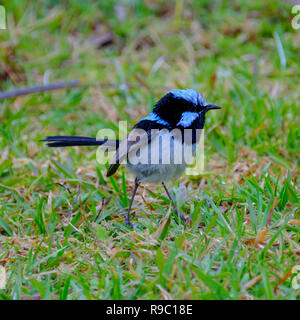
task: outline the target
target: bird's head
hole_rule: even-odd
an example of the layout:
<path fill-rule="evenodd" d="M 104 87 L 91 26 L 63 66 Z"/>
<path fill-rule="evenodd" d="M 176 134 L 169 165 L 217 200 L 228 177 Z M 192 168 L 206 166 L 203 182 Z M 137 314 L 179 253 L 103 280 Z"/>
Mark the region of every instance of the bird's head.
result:
<path fill-rule="evenodd" d="M 191 128 L 195 122 L 198 128 L 203 128 L 205 120 L 205 115 L 207 111 L 214 109 L 221 109 L 221 107 L 207 103 L 203 97 L 198 91 L 191 89 L 179 90 L 181 89 L 175 89 L 168 93 L 157 102 L 152 112 L 159 116 L 159 118 L 169 123 L 172 127 Z"/>

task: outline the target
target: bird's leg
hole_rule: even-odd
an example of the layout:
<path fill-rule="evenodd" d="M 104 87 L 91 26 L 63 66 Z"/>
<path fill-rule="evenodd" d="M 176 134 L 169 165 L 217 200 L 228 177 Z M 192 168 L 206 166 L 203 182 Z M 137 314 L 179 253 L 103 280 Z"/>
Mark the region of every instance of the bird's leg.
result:
<path fill-rule="evenodd" d="M 129 216 L 131 208 L 131 207 L 133 203 L 134 198 L 138 187 L 140 183 L 138 179 L 136 177 L 135 182 L 135 184 L 133 192 L 130 203 L 127 213 L 126 217 L 125 218 L 125 223 L 128 227 L 133 228 L 133 224 L 130 221 L 130 214 Z"/>
<path fill-rule="evenodd" d="M 175 213 L 178 217 L 179 218 L 185 223 L 185 218 L 181 213 L 179 216 L 179 212 L 169 192 L 164 182 L 162 182 L 162 184 L 170 200 L 173 207 Z"/>

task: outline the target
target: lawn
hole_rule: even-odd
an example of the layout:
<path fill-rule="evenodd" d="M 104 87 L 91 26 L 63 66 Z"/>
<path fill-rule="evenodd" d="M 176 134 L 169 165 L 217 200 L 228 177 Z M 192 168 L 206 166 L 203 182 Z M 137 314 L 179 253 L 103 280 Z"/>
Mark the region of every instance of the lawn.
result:
<path fill-rule="evenodd" d="M 7 30 L 0 30 L 0 91 L 77 79 L 82 85 L 78 87 L 19 96 L 0 101 L 0 264 L 6 271 L 6 285 L 0 292 L 0 299 L 300 299 L 300 291 L 295 286 L 294 266 L 300 265 L 299 159 L 299 123 L 300 31 L 292 28 L 292 2 L 271 0 L 195 1 L 130 0 L 116 1 L 30 1 L 9 0 L 0 2 L 6 7 Z M 49 149 L 40 140 L 49 135 L 75 135 L 96 136 L 100 129 L 109 128 L 117 131 L 120 119 L 132 126 L 149 112 L 158 99 L 173 88 L 192 88 L 198 90 L 208 102 L 222 106 L 222 110 L 209 113 L 205 127 L 205 171 L 199 176 L 184 176 L 170 187 L 182 214 L 192 216 L 191 225 L 176 224 L 172 207 L 161 185 L 144 184 L 138 191 L 132 211 L 132 220 L 137 230 L 130 230 L 123 222 L 135 181 L 122 166 L 113 178 L 106 178 L 107 165 L 100 165 L 96 159 L 96 147 Z"/>

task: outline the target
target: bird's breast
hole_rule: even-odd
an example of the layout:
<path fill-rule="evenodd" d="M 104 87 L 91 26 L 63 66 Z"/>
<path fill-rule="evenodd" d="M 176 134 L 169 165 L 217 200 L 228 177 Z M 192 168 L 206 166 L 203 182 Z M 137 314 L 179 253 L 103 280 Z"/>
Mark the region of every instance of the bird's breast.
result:
<path fill-rule="evenodd" d="M 145 144 L 139 149 L 129 155 L 128 160 L 128 168 L 138 177 L 140 181 L 146 181 L 150 182 L 165 181 L 178 178 L 182 175 L 187 165 L 193 164 L 195 156 L 196 146 L 197 144 L 193 141 L 192 137 L 185 136 L 184 139 L 180 131 L 176 132 L 173 132 L 161 130 L 159 134 L 155 136 L 151 139 L 151 143 Z"/>

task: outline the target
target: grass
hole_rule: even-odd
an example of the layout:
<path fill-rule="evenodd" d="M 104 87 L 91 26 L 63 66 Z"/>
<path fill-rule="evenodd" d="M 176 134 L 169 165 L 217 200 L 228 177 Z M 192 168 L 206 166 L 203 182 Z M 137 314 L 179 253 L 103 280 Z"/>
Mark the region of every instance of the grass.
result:
<path fill-rule="evenodd" d="M 300 299 L 300 292 L 292 287 L 291 269 L 300 262 L 299 163 L 299 62 L 300 32 L 291 28 L 291 5 L 283 1 L 159 1 L 49 1 L 38 2 L 2 1 L 7 10 L 8 30 L 0 30 L 0 84 L 2 90 L 39 84 L 46 78 L 51 82 L 76 79 L 97 86 L 36 94 L 0 101 L 0 263 L 8 273 L 6 287 L 0 291 L 0 299 Z M 182 213 L 192 215 L 192 224 L 187 229 L 175 223 L 171 206 L 161 186 L 145 185 L 139 189 L 132 213 L 133 222 L 139 230 L 131 232 L 123 223 L 134 181 L 123 168 L 111 179 L 105 177 L 106 168 L 97 164 L 95 148 L 47 149 L 39 140 L 48 135 L 80 135 L 95 136 L 101 128 L 117 129 L 118 120 L 127 120 L 132 125 L 150 110 L 154 102 L 171 88 L 196 88 L 209 102 L 224 106 L 222 110 L 209 114 L 205 134 L 206 172 L 199 177 L 185 176 L 174 184 L 173 192 Z M 108 40 L 106 45 L 98 41 L 104 34 Z"/>

